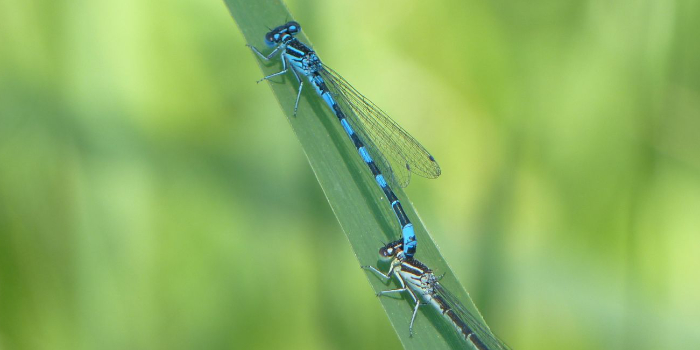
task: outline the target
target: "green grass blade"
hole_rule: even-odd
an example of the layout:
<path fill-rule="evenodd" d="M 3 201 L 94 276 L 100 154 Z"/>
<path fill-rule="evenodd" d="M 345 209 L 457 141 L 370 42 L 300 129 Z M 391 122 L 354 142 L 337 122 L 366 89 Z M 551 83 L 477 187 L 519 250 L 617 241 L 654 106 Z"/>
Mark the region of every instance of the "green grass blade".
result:
<path fill-rule="evenodd" d="M 400 238 L 400 230 L 395 218 L 381 192 L 335 117 L 309 85 L 305 88 L 300 101 L 298 116 L 292 115 L 298 84 L 290 74 L 273 80 L 269 84 L 300 143 L 337 219 L 351 244 L 360 265 L 374 265 L 386 271 L 387 264 L 378 262 L 378 251 L 381 243 Z M 414 326 L 415 336 L 409 337 L 408 327 L 412 312 L 412 304 L 404 295 L 402 299 L 386 297 L 379 298 L 404 347 L 408 349 L 448 349 L 465 347 L 451 327 L 436 311 L 427 306 L 422 307 Z M 263 39 L 269 27 L 275 27 L 293 18 L 282 2 L 274 0 L 224 0 L 249 45 L 255 46 L 265 52 L 269 52 Z M 438 250 L 412 205 L 401 188 L 394 188 L 408 216 L 412 219 L 418 239 L 418 252 L 416 257 L 430 267 L 438 274 L 446 273 L 441 283 L 466 305 L 475 315 L 479 315 L 465 290 L 459 283 Z M 281 67 L 280 61 L 262 62 L 251 52 L 251 61 L 256 60 L 262 69 L 262 77 L 279 71 Z M 395 284 L 385 285 L 374 275 L 368 272 L 367 277 L 375 292 L 392 288 Z M 304 35 L 299 35 L 301 41 L 311 44 Z M 250 89 L 257 87 L 251 80 Z"/>

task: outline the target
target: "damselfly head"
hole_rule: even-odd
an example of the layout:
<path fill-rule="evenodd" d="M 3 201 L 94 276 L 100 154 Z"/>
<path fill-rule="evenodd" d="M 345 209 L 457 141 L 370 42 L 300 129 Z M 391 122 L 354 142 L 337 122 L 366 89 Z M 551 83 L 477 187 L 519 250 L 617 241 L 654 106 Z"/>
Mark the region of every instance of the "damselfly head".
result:
<path fill-rule="evenodd" d="M 392 258 L 402 253 L 403 245 L 403 240 L 402 239 L 392 242 L 391 242 L 380 248 L 379 253 L 381 257 L 387 259 Z"/>
<path fill-rule="evenodd" d="M 295 21 L 291 21 L 287 23 L 277 27 L 271 30 L 267 33 L 265 37 L 265 41 L 268 46 L 275 46 L 275 45 L 288 40 L 292 38 L 292 36 L 300 32 L 301 28 L 299 24 Z"/>

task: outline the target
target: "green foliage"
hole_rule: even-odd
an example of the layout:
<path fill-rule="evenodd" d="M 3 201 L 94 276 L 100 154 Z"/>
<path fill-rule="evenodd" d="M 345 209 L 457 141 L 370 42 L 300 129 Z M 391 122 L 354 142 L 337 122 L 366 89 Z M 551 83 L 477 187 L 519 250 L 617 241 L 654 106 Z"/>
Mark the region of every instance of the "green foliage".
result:
<path fill-rule="evenodd" d="M 372 292 L 389 287 L 359 268 L 360 264 L 377 264 L 379 243 L 398 237 L 397 226 L 353 149 L 311 90 L 302 96 L 302 113 L 286 122 L 295 89 L 289 76 L 256 85 L 262 74 L 245 42 L 263 47 L 262 34 L 292 17 L 278 2 L 232 1 L 239 9 L 234 23 L 224 1 L 0 1 L 0 349 L 401 349 L 412 305 L 403 298 L 381 300 L 393 322 L 389 323 Z M 413 211 L 408 212 L 419 227 L 419 258 L 439 273 L 447 287 L 468 301 L 452 272 L 462 281 L 493 330 L 515 349 L 698 349 L 699 298 L 700 228 L 700 120 L 699 9 L 697 0 L 581 1 L 404 0 L 400 2 L 374 1 L 285 0 L 322 58 L 420 140 L 439 161 L 444 173 L 436 180 L 414 179 L 407 190 L 440 249 L 439 255 Z M 428 308 L 416 318 L 417 334 L 406 345 L 454 333 Z M 342 231 L 332 210 L 344 210 Z M 263 64 L 264 74 L 279 69 L 279 63 Z M 337 172 L 343 183 L 327 182 L 329 172 Z M 323 191 L 344 198 L 329 203 Z M 334 191 L 335 187 L 354 186 L 349 193 Z"/>

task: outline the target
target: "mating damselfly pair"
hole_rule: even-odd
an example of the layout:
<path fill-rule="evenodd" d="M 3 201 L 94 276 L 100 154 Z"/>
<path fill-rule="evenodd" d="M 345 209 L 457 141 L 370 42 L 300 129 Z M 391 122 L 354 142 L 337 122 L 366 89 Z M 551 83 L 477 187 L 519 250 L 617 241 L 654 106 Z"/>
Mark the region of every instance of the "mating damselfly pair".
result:
<path fill-rule="evenodd" d="M 480 350 L 508 349 L 464 307 L 441 286 L 431 270 L 414 258 L 417 248 L 417 241 L 413 226 L 391 186 L 405 187 L 409 183 L 411 173 L 430 178 L 437 178 L 441 172 L 439 165 L 426 149 L 374 104 L 356 90 L 338 74 L 323 63 L 312 49 L 294 36 L 301 31 L 300 25 L 293 21 L 270 30 L 265 37 L 266 44 L 274 48 L 267 56 L 254 47 L 249 46 L 262 60 L 269 61 L 279 54 L 283 69 L 260 80 L 267 80 L 291 72 L 299 84 L 293 114 L 297 114 L 301 94 L 306 83 L 310 84 L 335 115 L 379 186 L 385 195 L 401 227 L 401 239 L 384 246 L 379 252 L 382 257 L 392 259 L 391 268 L 386 275 L 374 267 L 365 267 L 387 278 L 396 277 L 402 288 L 379 293 L 408 292 L 415 304 L 414 310 L 409 329 L 412 334 L 414 320 L 422 299 L 433 306 L 447 318 L 468 343 Z"/>

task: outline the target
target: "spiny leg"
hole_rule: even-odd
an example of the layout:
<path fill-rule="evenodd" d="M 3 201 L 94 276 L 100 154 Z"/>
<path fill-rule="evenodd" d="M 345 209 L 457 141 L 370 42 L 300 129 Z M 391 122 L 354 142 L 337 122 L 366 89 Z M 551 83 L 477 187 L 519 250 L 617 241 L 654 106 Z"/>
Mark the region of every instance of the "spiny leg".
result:
<path fill-rule="evenodd" d="M 267 56 L 263 55 L 258 49 L 250 45 L 246 45 L 263 60 L 268 61 L 278 52 L 286 45 L 280 44 Z M 284 56 L 282 56 L 282 71 L 266 76 L 256 82 L 259 83 L 265 80 L 268 80 L 273 77 L 285 74 L 288 70 Z"/>
<path fill-rule="evenodd" d="M 420 303 L 416 301 L 416 298 L 414 294 L 409 289 L 408 291 L 416 302 L 415 305 L 413 313 L 409 327 L 409 334 L 411 338 L 413 334 L 413 325 L 419 308 L 421 304 Z"/>
<path fill-rule="evenodd" d="M 414 310 L 409 327 L 409 334 L 412 338 L 413 332 L 413 326 L 414 322 L 420 303 L 413 291 L 406 287 L 406 285 L 401 275 L 397 275 L 397 279 L 398 279 L 400 283 L 402 288 L 394 290 L 395 291 L 407 291 L 412 298 L 415 304 Z M 393 292 L 391 291 L 385 291 L 388 292 Z M 379 293 L 382 294 L 384 293 Z"/>
<path fill-rule="evenodd" d="M 388 280 L 390 279 L 393 273 L 393 265 L 387 274 L 385 274 L 376 268 L 372 266 L 360 266 L 364 269 L 369 270 L 373 272 L 381 278 Z M 379 296 L 390 293 L 406 291 L 407 289 L 401 277 L 397 275 L 397 278 L 401 284 L 401 288 L 397 289 L 381 291 L 375 295 Z"/>
<path fill-rule="evenodd" d="M 284 45 L 285 44 L 281 44 L 276 47 L 268 56 L 266 56 L 260 52 L 257 48 L 251 45 L 247 44 L 245 45 L 247 46 L 262 59 L 266 61 L 269 61 Z"/>
<path fill-rule="evenodd" d="M 287 46 L 284 44 L 280 44 L 268 55 L 266 56 L 259 51 L 258 49 L 251 45 L 246 45 L 263 60 L 268 61 L 282 49 Z M 303 82 L 298 75 L 298 73 L 293 69 L 291 70 L 299 83 L 299 86 L 294 108 L 294 116 L 296 116 L 301 95 L 303 87 Z M 256 82 L 259 83 L 265 80 L 269 80 L 271 78 L 285 74 L 288 70 L 287 65 L 287 60 L 285 56 L 282 56 L 281 62 L 282 60 L 283 69 L 279 72 L 266 76 Z"/>
<path fill-rule="evenodd" d="M 282 60 L 281 58 L 283 68 L 282 71 L 269 75 L 257 81 L 257 83 L 259 83 L 264 80 L 268 80 L 273 77 L 285 74 L 288 70 L 286 60 L 284 56 L 282 56 Z M 280 45 L 278 48 L 281 47 Z"/>
<path fill-rule="evenodd" d="M 299 83 L 299 86 L 297 95 L 294 108 L 294 112 L 293 115 L 296 116 L 299 102 L 303 87 L 303 82 L 298 75 L 298 74 L 293 68 L 292 71 L 294 75 Z M 283 59 L 283 67 L 287 65 L 284 63 L 287 59 Z"/>
<path fill-rule="evenodd" d="M 298 108 L 298 106 L 302 90 L 304 84 L 302 83 L 304 82 L 300 82 L 299 87 L 298 93 L 296 99 L 294 109 L 293 116 L 296 116 Z"/>
<path fill-rule="evenodd" d="M 411 319 L 409 326 L 409 336 L 412 337 L 413 335 L 413 326 L 418 310 L 421 305 L 415 295 L 411 290 L 406 287 L 405 283 L 401 277 L 397 275 L 399 281 L 402 287 L 402 288 L 395 289 L 389 290 L 381 291 L 376 295 L 379 296 L 393 293 L 408 292 L 415 304 Z"/>
<path fill-rule="evenodd" d="M 409 291 L 405 288 L 398 288 L 400 289 L 384 290 L 377 293 L 377 296 L 380 296 L 393 293 L 398 293 L 406 291 Z"/>
<path fill-rule="evenodd" d="M 372 266 L 362 266 L 360 267 L 366 270 L 369 270 L 373 272 L 382 278 L 386 280 L 387 280 L 391 278 L 392 270 L 391 270 L 386 274 L 385 274 L 374 267 Z"/>
<path fill-rule="evenodd" d="M 279 72 L 266 76 L 261 79 L 256 82 L 259 83 L 265 80 L 268 80 L 273 77 L 285 74 L 288 71 L 285 67 L 285 69 Z"/>

